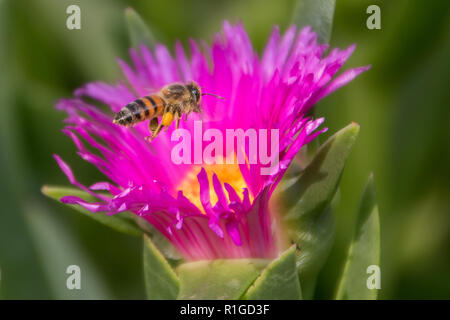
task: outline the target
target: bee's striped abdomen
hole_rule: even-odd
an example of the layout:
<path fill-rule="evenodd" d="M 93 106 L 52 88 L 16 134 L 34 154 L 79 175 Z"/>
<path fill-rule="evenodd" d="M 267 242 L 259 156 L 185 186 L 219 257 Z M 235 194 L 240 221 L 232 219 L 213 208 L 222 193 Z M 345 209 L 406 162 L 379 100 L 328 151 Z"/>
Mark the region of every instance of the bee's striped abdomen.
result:
<path fill-rule="evenodd" d="M 122 125 L 126 126 L 130 126 L 140 122 L 147 119 L 152 119 L 150 118 L 161 116 L 166 105 L 165 101 L 160 97 L 156 95 L 151 95 L 140 98 L 128 104 L 117 113 L 114 118 L 113 122 Z"/>

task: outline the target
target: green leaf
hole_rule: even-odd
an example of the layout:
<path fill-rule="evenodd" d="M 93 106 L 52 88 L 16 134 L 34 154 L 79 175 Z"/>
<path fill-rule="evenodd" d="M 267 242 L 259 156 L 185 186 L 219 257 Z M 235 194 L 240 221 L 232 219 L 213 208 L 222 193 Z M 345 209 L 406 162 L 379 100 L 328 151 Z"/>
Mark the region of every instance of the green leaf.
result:
<path fill-rule="evenodd" d="M 140 236 L 145 232 L 151 236 L 152 241 L 161 252 L 174 263 L 178 263 L 182 258 L 178 251 L 176 249 L 167 239 L 150 224 L 145 220 L 130 212 L 124 212 L 112 215 L 107 215 L 103 213 L 94 213 L 89 211 L 78 205 L 74 205 L 66 204 L 69 206 L 89 217 L 115 230 L 129 235 Z M 79 189 L 70 187 L 50 186 L 43 186 L 41 190 L 45 195 L 60 202 L 60 200 L 63 196 L 72 195 L 77 196 L 87 201 L 98 201 L 94 197 Z"/>
<path fill-rule="evenodd" d="M 114 298 L 109 289 L 101 273 L 86 254 L 86 252 L 78 240 L 69 228 L 62 224 L 57 214 L 50 211 L 38 202 L 27 202 L 25 210 L 25 218 L 29 228 L 39 259 L 52 292 L 55 299 L 110 299 Z M 76 276 L 76 272 L 68 268 L 72 265 L 79 267 L 80 290 L 75 289 L 73 290 L 68 289 L 67 282 L 71 283 L 71 277 Z M 37 266 L 28 266 L 34 268 Z"/>
<path fill-rule="evenodd" d="M 318 272 L 323 265 L 331 247 L 334 238 L 335 226 L 331 203 L 338 187 L 345 163 L 359 132 L 359 124 L 353 123 L 339 131 L 331 137 L 320 147 L 311 163 L 296 177 L 283 181 L 279 189 L 281 201 L 284 207 L 282 220 L 286 224 L 289 238 L 295 242 L 299 250 L 297 257 L 297 267 L 300 275 L 303 297 L 308 299 L 312 298 L 315 281 Z"/>
<path fill-rule="evenodd" d="M 176 299 L 179 291 L 179 281 L 176 274 L 162 254 L 156 247 L 148 236 L 144 235 L 143 256 L 143 263 L 145 283 L 147 298 L 154 300 L 172 300 Z"/>
<path fill-rule="evenodd" d="M 169 261 L 172 266 L 178 265 L 182 261 L 183 257 L 179 252 L 166 237 L 162 234 L 153 226 L 143 219 L 139 219 L 139 221 L 144 221 L 145 224 L 141 226 L 151 238 L 152 243 L 154 244 Z"/>
<path fill-rule="evenodd" d="M 310 25 L 313 30 L 317 32 L 319 43 L 329 43 L 331 34 L 336 1 L 334 0 L 297 0 L 294 10 L 293 19 L 293 23 L 297 25 L 300 28 Z"/>
<path fill-rule="evenodd" d="M 117 231 L 127 234 L 137 236 L 141 236 L 143 233 L 142 229 L 136 224 L 135 219 L 139 219 L 139 217 L 134 218 L 134 215 L 128 212 L 111 215 L 107 215 L 104 213 L 94 213 L 89 211 L 78 205 L 66 204 L 69 206 L 89 217 Z M 63 197 L 71 195 L 79 197 L 86 201 L 97 202 L 97 199 L 85 192 L 76 188 L 56 186 L 43 186 L 41 190 L 43 194 L 58 201 Z"/>
<path fill-rule="evenodd" d="M 180 291 L 178 299 L 201 300 L 205 299 L 216 300 L 225 300 L 240 299 L 270 261 L 261 259 L 220 259 L 216 260 L 191 262 L 183 264 L 178 267 L 178 273 L 180 281 Z"/>
<path fill-rule="evenodd" d="M 357 216 L 357 220 L 352 242 L 349 248 L 347 259 L 337 292 L 336 299 L 377 299 L 378 289 L 369 289 L 367 284 L 379 276 L 380 248 L 380 233 L 379 216 L 373 179 L 373 175 L 371 175 L 361 198 Z M 374 279 L 368 279 L 369 277 Z"/>
<path fill-rule="evenodd" d="M 359 125 L 355 123 L 351 123 L 333 135 L 320 147 L 311 163 L 296 177 L 283 182 L 282 189 L 284 197 L 284 204 L 286 208 L 291 209 L 282 217 L 286 222 L 296 224 L 301 220 L 314 218 L 328 207 L 337 189 L 344 167 L 347 158 L 355 142 L 359 132 Z"/>
<path fill-rule="evenodd" d="M 155 36 L 153 34 L 150 30 L 149 26 L 146 24 L 135 10 L 131 8 L 127 8 L 125 11 L 125 16 L 128 28 L 129 35 L 131 43 L 134 48 L 138 48 L 141 44 L 145 44 L 149 49 L 153 49 L 156 42 Z"/>
<path fill-rule="evenodd" d="M 296 267 L 295 244 L 287 250 L 278 258 L 271 262 L 256 280 L 252 286 L 250 287 L 245 295 L 245 299 L 252 300 L 298 300 L 302 298 L 300 284 Z"/>

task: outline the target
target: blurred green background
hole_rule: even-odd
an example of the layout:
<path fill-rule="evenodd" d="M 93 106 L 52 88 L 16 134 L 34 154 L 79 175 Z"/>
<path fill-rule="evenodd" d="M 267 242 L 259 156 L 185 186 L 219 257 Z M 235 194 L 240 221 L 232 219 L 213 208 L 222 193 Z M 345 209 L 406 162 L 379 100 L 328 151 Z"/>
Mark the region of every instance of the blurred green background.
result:
<path fill-rule="evenodd" d="M 72 91 L 86 82 L 97 80 L 113 82 L 122 77 L 116 63 L 117 56 L 128 60 L 129 41 L 123 13 L 126 7 L 132 6 L 156 32 L 159 40 L 173 49 L 175 39 L 202 38 L 210 42 L 214 33 L 220 30 L 223 19 L 234 21 L 242 20 L 256 48 L 261 51 L 274 24 L 285 30 L 290 23 L 294 0 L 158 1 L 0 0 L 0 201 L 0 297 L 8 299 L 87 298 L 113 298 L 128 299 L 145 297 L 141 265 L 141 240 L 115 232 L 41 195 L 40 189 L 43 184 L 69 184 L 51 156 L 57 152 L 74 168 L 80 181 L 87 184 L 104 179 L 94 167 L 78 158 L 71 140 L 61 133 L 64 115 L 54 109 L 55 100 L 72 95 Z M 350 238 L 359 197 L 370 171 L 374 172 L 381 218 L 382 255 L 381 259 L 382 285 L 380 299 L 450 298 L 450 2 L 410 0 L 379 1 L 373 0 L 337 0 L 331 44 L 340 48 L 355 42 L 359 45 L 346 67 L 372 64 L 372 69 L 318 104 L 317 114 L 325 117 L 329 131 L 321 141 L 353 120 L 361 125 L 360 137 L 348 161 L 341 184 L 341 201 L 336 213 L 337 237 L 330 257 L 320 277 L 316 298 L 332 298 Z M 69 291 L 65 287 L 66 269 L 69 264 L 78 264 L 82 271 L 82 290 Z M 67 30 L 66 25 L 66 7 L 71 4 L 79 4 L 83 23 L 81 30 Z M 368 30 L 366 9 L 372 3 L 381 7 L 381 30 Z"/>

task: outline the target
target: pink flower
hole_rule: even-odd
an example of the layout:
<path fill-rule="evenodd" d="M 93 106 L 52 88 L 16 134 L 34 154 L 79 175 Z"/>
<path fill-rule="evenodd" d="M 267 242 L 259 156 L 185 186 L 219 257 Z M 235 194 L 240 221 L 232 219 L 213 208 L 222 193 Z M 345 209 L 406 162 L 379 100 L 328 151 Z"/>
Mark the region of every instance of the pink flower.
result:
<path fill-rule="evenodd" d="M 180 43 L 175 45 L 175 58 L 164 45 L 157 45 L 153 53 L 144 46 L 130 52 L 133 67 L 118 61 L 128 82 L 111 85 L 99 82 L 90 83 L 75 91 L 75 98 L 61 100 L 56 107 L 67 112 L 66 126 L 63 131 L 73 140 L 81 157 L 95 165 L 108 178 L 109 182 L 97 182 L 88 188 L 77 182 L 70 168 L 58 155 L 54 157 L 71 183 L 99 199 L 93 204 L 74 196 L 62 197 L 61 202 L 77 204 L 97 214 L 113 214 L 128 210 L 147 220 L 173 244 L 187 260 L 227 258 L 274 258 L 283 249 L 275 212 L 269 211 L 269 200 L 275 188 L 300 148 L 311 141 L 327 128 L 318 129 L 325 119 L 311 119 L 305 115 L 316 102 L 347 83 L 369 67 L 362 67 L 348 70 L 332 79 L 355 49 L 354 44 L 345 50 L 333 49 L 326 57 L 322 57 L 328 46 L 317 44 L 317 36 L 308 26 L 298 33 L 293 26 L 281 37 L 275 28 L 261 57 L 257 55 L 242 25 L 233 26 L 225 21 L 222 34 L 217 34 L 211 48 L 202 42 L 202 51 L 192 39 L 190 45 L 191 59 L 187 57 Z M 186 82 L 194 80 L 205 90 L 227 98 L 223 100 L 204 95 L 201 104 L 202 114 L 190 114 L 188 121 L 181 121 L 181 127 L 193 133 L 195 120 L 203 120 L 203 129 L 213 128 L 223 132 L 227 129 L 279 129 L 279 166 L 268 175 L 261 174 L 262 164 L 175 164 L 171 158 L 171 150 L 178 142 L 170 140 L 174 125 L 150 143 L 143 139 L 149 135 L 147 121 L 132 128 L 125 128 L 112 123 L 113 114 L 134 99 L 159 90 L 162 86 L 174 82 Z M 84 97 L 92 98 L 108 106 L 111 110 L 106 112 L 84 101 Z M 106 196 L 98 190 L 107 190 L 111 196 Z M 209 144 L 203 142 L 202 151 Z M 244 151 L 248 159 L 249 149 Z"/>

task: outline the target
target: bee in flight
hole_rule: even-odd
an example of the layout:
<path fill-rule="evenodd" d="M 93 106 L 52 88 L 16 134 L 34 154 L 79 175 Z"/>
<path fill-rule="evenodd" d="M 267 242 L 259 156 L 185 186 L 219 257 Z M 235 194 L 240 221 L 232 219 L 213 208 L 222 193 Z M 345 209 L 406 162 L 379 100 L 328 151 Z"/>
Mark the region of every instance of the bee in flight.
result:
<path fill-rule="evenodd" d="M 202 93 L 198 84 L 194 82 L 186 84 L 180 84 L 176 83 L 167 85 L 160 90 L 159 93 L 139 98 L 128 104 L 115 114 L 113 123 L 125 126 L 132 126 L 149 118 L 149 129 L 152 135 L 146 138 L 154 139 L 159 134 L 163 127 L 168 128 L 174 119 L 176 122 L 176 127 L 178 130 L 181 117 L 185 114 L 185 122 L 188 115 L 192 112 L 199 113 L 201 96 L 208 94 L 224 99 L 211 93 Z M 157 117 L 162 117 L 160 123 Z"/>

